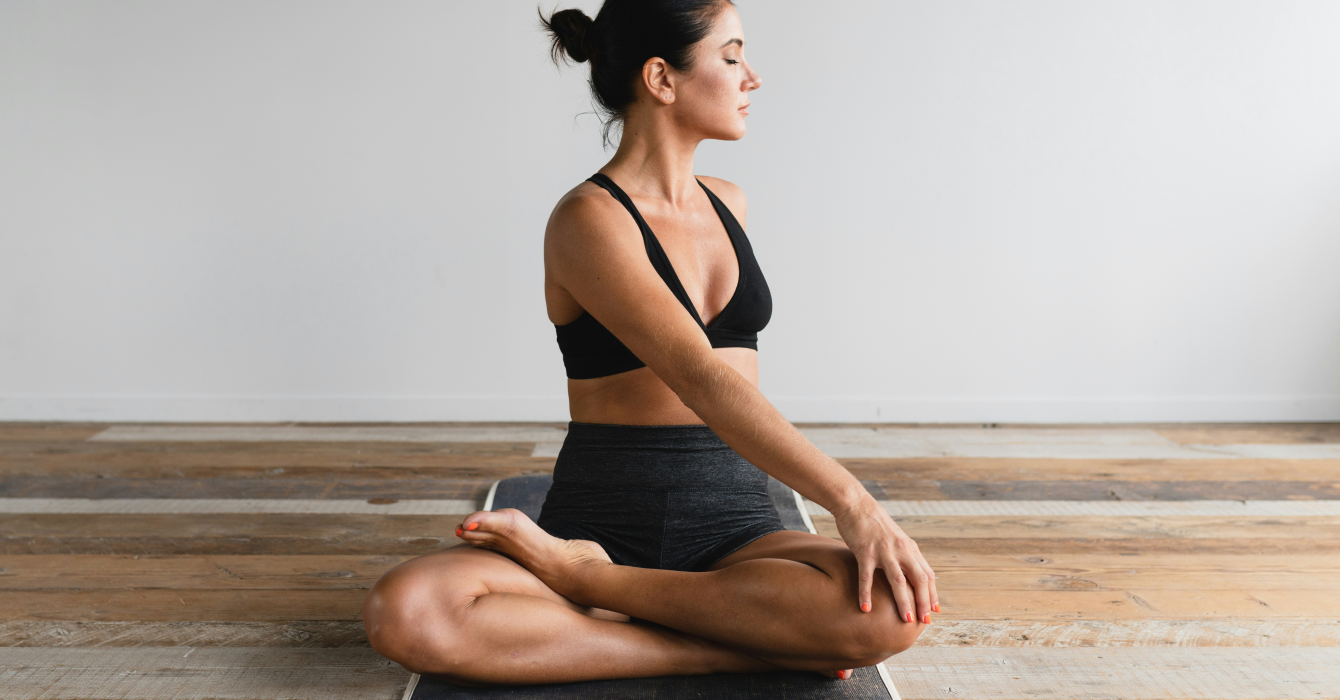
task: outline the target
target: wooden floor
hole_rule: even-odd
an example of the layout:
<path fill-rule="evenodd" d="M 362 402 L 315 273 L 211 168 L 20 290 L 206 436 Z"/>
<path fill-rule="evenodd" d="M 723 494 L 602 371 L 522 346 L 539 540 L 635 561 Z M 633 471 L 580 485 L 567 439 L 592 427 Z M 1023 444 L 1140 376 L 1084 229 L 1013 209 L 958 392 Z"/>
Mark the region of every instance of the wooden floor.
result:
<path fill-rule="evenodd" d="M 887 662 L 903 698 L 1023 699 L 1080 698 L 1340 698 L 1340 424 L 1298 425 L 951 426 L 943 427 L 808 426 L 806 434 L 850 468 L 918 543 L 938 572 L 943 608 L 917 647 Z M 409 675 L 369 650 L 358 618 L 365 591 L 379 574 L 400 561 L 452 545 L 458 517 L 474 509 L 497 478 L 551 471 L 564 426 L 529 424 L 348 425 L 140 425 L 0 423 L 0 699 L 399 699 Z M 836 537 L 831 516 L 809 504 L 819 532 Z"/>

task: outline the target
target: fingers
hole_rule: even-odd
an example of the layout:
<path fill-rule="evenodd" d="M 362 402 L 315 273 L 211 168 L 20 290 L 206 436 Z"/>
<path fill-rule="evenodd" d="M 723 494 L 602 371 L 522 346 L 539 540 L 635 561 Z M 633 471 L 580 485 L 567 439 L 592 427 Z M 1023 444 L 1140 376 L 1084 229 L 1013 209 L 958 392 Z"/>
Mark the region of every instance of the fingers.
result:
<path fill-rule="evenodd" d="M 881 563 L 889 582 L 900 619 L 909 623 L 913 622 L 918 613 L 914 593 L 911 588 L 900 564 L 895 557 L 890 556 Z"/>
<path fill-rule="evenodd" d="M 920 591 L 924 588 L 926 593 L 927 601 L 927 607 L 921 610 L 921 618 L 925 621 L 926 613 L 930 612 L 939 613 L 940 610 L 935 572 L 927 562 L 914 541 L 908 540 L 909 549 L 912 556 L 913 569 L 916 573 L 916 580 L 921 581 L 917 586 L 919 602 L 920 600 Z"/>
<path fill-rule="evenodd" d="M 917 557 L 911 561 L 906 562 L 907 566 L 907 576 L 912 586 L 916 602 L 917 618 L 924 624 L 929 624 L 931 620 L 930 614 L 932 610 L 930 591 L 930 580 L 920 562 L 916 561 Z"/>
<path fill-rule="evenodd" d="M 922 565 L 928 579 L 928 589 L 931 606 L 931 611 L 938 614 L 940 611 L 940 606 L 936 584 L 936 575 L 931 567 L 922 558 Z"/>
<path fill-rule="evenodd" d="M 868 612 L 872 609 L 871 596 L 871 592 L 874 574 L 875 562 L 869 558 L 866 558 L 857 560 L 858 568 L 858 601 L 860 608 L 863 612 Z"/>

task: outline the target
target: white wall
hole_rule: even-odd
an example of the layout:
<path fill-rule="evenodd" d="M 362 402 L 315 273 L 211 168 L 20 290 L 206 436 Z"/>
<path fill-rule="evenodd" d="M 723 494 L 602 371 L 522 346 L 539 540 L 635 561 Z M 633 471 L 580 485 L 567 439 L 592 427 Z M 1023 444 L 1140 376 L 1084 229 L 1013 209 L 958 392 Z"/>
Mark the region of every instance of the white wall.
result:
<path fill-rule="evenodd" d="M 750 234 L 775 296 L 776 314 L 761 339 L 765 391 L 793 420 L 980 421 L 1340 420 L 1340 18 L 1333 0 L 804 2 L 740 0 L 752 61 L 763 77 L 744 142 L 704 144 L 697 170 L 738 181 L 750 196 Z M 605 162 L 580 71 L 548 65 L 532 1 L 228 2 L 9 0 L 0 5 L 0 419 L 217 420 L 519 420 L 567 418 L 561 360 L 542 305 L 540 238 L 552 202 Z"/>

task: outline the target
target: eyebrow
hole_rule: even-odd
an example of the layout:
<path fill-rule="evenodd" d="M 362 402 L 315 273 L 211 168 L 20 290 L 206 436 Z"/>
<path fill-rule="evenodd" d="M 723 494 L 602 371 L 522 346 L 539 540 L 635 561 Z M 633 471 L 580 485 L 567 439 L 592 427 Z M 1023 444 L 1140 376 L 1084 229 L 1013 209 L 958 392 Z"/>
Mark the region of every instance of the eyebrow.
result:
<path fill-rule="evenodd" d="M 733 38 L 718 48 L 724 48 L 732 44 L 736 44 L 743 48 L 744 42 L 742 39 L 737 38 Z"/>

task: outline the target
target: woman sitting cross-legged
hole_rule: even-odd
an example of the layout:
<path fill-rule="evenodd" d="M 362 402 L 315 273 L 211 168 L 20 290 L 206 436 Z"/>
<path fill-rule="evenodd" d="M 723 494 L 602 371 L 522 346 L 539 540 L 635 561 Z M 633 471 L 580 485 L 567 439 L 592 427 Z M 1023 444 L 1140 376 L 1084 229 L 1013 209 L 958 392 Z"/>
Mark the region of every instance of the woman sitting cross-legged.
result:
<path fill-rule="evenodd" d="M 729 0 L 607 0 L 594 21 L 576 9 L 557 12 L 543 22 L 553 36 L 555 56 L 589 63 L 594 96 L 621 131 L 617 152 L 605 167 L 561 198 L 548 223 L 544 246 L 546 302 L 565 362 L 572 420 L 538 524 L 516 510 L 472 513 L 456 531 L 465 544 L 400 564 L 377 581 L 365 602 L 364 621 L 373 648 L 409 669 L 463 684 L 522 684 L 701 673 L 809 670 L 840 678 L 910 647 L 939 607 L 933 573 L 915 545 L 848 471 L 808 442 L 758 391 L 757 335 L 771 315 L 771 296 L 744 232 L 746 197 L 733 183 L 692 173 L 695 148 L 704 139 L 739 140 L 744 134 L 750 93 L 762 83 L 744 57 L 744 32 Z M 768 473 L 834 514 L 842 541 L 784 529 L 766 491 Z"/>

